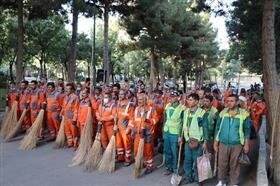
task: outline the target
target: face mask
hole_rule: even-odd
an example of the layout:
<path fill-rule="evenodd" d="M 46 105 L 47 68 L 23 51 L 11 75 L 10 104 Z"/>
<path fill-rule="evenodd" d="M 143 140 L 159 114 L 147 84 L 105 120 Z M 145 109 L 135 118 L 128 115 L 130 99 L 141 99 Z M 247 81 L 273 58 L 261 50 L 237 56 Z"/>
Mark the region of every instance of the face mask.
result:
<path fill-rule="evenodd" d="M 109 99 L 108 98 L 104 98 L 103 101 L 106 105 L 109 101 Z"/>

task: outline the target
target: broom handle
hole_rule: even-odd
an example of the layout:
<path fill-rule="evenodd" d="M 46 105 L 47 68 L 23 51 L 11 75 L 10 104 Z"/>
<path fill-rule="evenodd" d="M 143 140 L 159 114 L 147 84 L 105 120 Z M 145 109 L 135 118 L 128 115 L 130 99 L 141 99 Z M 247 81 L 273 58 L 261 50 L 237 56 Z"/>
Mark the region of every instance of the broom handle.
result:
<path fill-rule="evenodd" d="M 177 175 L 179 171 L 179 169 L 181 158 L 182 144 L 183 144 L 182 139 L 183 141 L 182 137 L 183 139 L 183 130 L 182 128 L 181 137 L 181 141 L 179 147 L 179 153 L 178 151 L 179 155 L 178 153 L 177 167 Z"/>

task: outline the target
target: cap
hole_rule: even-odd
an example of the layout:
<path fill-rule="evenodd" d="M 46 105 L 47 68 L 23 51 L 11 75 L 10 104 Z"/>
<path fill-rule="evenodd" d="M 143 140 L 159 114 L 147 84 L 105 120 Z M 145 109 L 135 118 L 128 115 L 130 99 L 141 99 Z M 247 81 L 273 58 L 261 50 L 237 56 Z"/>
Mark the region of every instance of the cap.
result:
<path fill-rule="evenodd" d="M 242 96 L 239 96 L 239 100 L 244 102 L 248 102 L 247 101 L 246 97 Z"/>

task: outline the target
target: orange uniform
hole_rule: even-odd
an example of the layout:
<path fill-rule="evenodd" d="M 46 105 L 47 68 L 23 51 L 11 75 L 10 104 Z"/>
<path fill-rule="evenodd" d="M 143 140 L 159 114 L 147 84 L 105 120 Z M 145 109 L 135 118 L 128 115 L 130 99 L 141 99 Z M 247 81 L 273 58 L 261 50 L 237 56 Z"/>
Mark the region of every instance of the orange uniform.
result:
<path fill-rule="evenodd" d="M 64 97 L 63 96 L 60 92 L 54 91 L 50 93 L 47 93 L 46 96 L 47 104 L 46 115 L 47 119 L 47 123 L 50 133 L 50 139 L 53 140 L 55 139 L 57 134 L 59 130 L 61 120 L 60 117 L 60 113 L 62 109 L 63 101 Z"/>
<path fill-rule="evenodd" d="M 215 98 L 214 97 L 212 104 L 219 112 L 223 110 L 223 106 L 221 102 Z"/>
<path fill-rule="evenodd" d="M 125 161 L 125 162 L 130 164 L 131 162 L 131 144 L 132 146 L 131 140 L 131 136 L 126 134 L 126 129 L 129 122 L 130 121 L 132 120 L 134 112 L 134 107 L 133 103 L 128 100 L 124 100 L 118 102 L 116 110 L 117 110 L 117 118 L 118 132 L 116 136 L 116 141 L 117 143 L 116 148 L 117 146 L 117 152 L 118 160 L 121 161 Z"/>
<path fill-rule="evenodd" d="M 153 134 L 153 130 L 152 130 L 158 121 L 158 116 L 155 109 L 151 106 L 145 106 L 144 111 L 141 112 L 141 108 L 138 105 L 135 109 L 132 121 L 129 124 L 129 129 L 132 129 L 133 133 L 132 133 L 134 137 L 135 135 L 134 146 L 134 157 L 136 157 L 139 143 L 140 142 L 141 134 L 144 136 L 144 142 L 145 140 L 144 149 L 144 154 L 146 166 L 147 169 L 153 169 L 153 137 L 152 139 Z M 143 130 L 144 134 L 142 134 L 142 133 Z"/>
<path fill-rule="evenodd" d="M 77 123 L 80 129 L 80 137 L 84 129 L 86 122 L 88 114 L 88 107 L 92 106 L 91 105 L 90 100 L 89 98 L 85 98 L 85 99 L 80 100 L 79 106 L 77 119 Z"/>
<path fill-rule="evenodd" d="M 256 133 L 258 133 L 260 127 L 261 121 L 261 117 L 263 113 L 264 115 L 265 109 L 265 105 L 263 101 L 259 99 L 260 100 L 255 101 L 250 104 L 251 110 L 250 116 L 252 120 Z"/>
<path fill-rule="evenodd" d="M 31 125 L 30 116 L 30 109 L 29 105 L 30 101 L 30 92 L 27 88 L 26 90 L 20 92 L 19 95 L 19 103 L 18 108 L 19 112 L 18 113 L 18 117 L 20 117 L 24 109 L 27 109 L 27 113 L 22 123 L 22 129 L 24 130 L 28 129 Z"/>
<path fill-rule="evenodd" d="M 18 90 L 16 88 L 13 88 L 9 89 L 7 96 L 8 104 L 10 110 L 13 104 L 16 100 L 19 94 Z"/>
<path fill-rule="evenodd" d="M 107 146 L 111 137 L 113 134 L 114 119 L 116 115 L 116 106 L 112 101 L 108 103 L 103 105 L 100 105 L 97 114 L 96 112 L 97 120 L 102 122 L 101 137 L 101 143 L 103 148 L 105 149 Z"/>
<path fill-rule="evenodd" d="M 42 106 L 42 103 L 46 101 L 44 91 L 43 93 L 42 89 L 36 88 L 35 90 L 31 90 L 30 99 L 30 107 L 31 119 L 31 123 L 33 124 Z"/>
<path fill-rule="evenodd" d="M 69 96 L 65 96 L 64 100 L 63 109 L 63 114 L 65 121 L 65 131 L 64 131 L 67 138 L 67 141 L 68 147 L 72 147 L 72 146 L 76 148 L 78 145 L 78 135 L 77 120 L 77 116 L 79 105 L 79 100 L 78 96 L 73 93 L 72 92 Z"/>
<path fill-rule="evenodd" d="M 155 109 L 158 117 L 158 121 L 156 125 L 153 126 L 155 127 L 152 127 L 153 132 L 151 133 L 154 133 L 154 139 L 162 139 L 162 131 L 164 116 L 163 118 L 164 114 L 165 103 L 164 100 L 161 98 L 155 98 L 153 102 L 153 106 Z"/>
<path fill-rule="evenodd" d="M 102 100 L 100 99 L 93 98 L 91 99 L 92 109 L 93 125 L 93 137 L 94 139 L 97 131 L 97 126 L 98 122 L 96 114 L 97 113 Z"/>

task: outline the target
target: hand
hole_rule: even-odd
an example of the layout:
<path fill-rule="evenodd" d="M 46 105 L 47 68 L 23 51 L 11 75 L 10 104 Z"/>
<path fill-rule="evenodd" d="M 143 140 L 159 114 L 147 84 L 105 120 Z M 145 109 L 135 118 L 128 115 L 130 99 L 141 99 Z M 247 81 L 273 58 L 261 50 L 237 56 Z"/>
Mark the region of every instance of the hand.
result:
<path fill-rule="evenodd" d="M 24 103 L 23 106 L 24 109 L 27 109 L 29 105 L 29 103 Z"/>
<path fill-rule="evenodd" d="M 131 131 L 129 128 L 126 128 L 125 133 L 127 135 L 129 135 Z"/>
<path fill-rule="evenodd" d="M 202 148 L 204 152 L 208 152 L 207 142 L 206 141 L 202 144 Z"/>
<path fill-rule="evenodd" d="M 243 147 L 243 151 L 246 155 L 249 151 L 249 143 L 247 142 L 246 141 Z"/>
<path fill-rule="evenodd" d="M 213 147 L 215 152 L 219 152 L 218 151 L 219 142 L 218 141 L 214 141 Z"/>
<path fill-rule="evenodd" d="M 113 128 L 114 131 L 117 131 L 118 130 L 118 126 L 116 125 L 114 125 Z"/>
<path fill-rule="evenodd" d="M 180 136 L 178 139 L 178 144 L 180 145 L 182 142 L 182 138 Z"/>
<path fill-rule="evenodd" d="M 75 126 L 77 126 L 77 121 L 71 121 L 71 124 Z"/>

